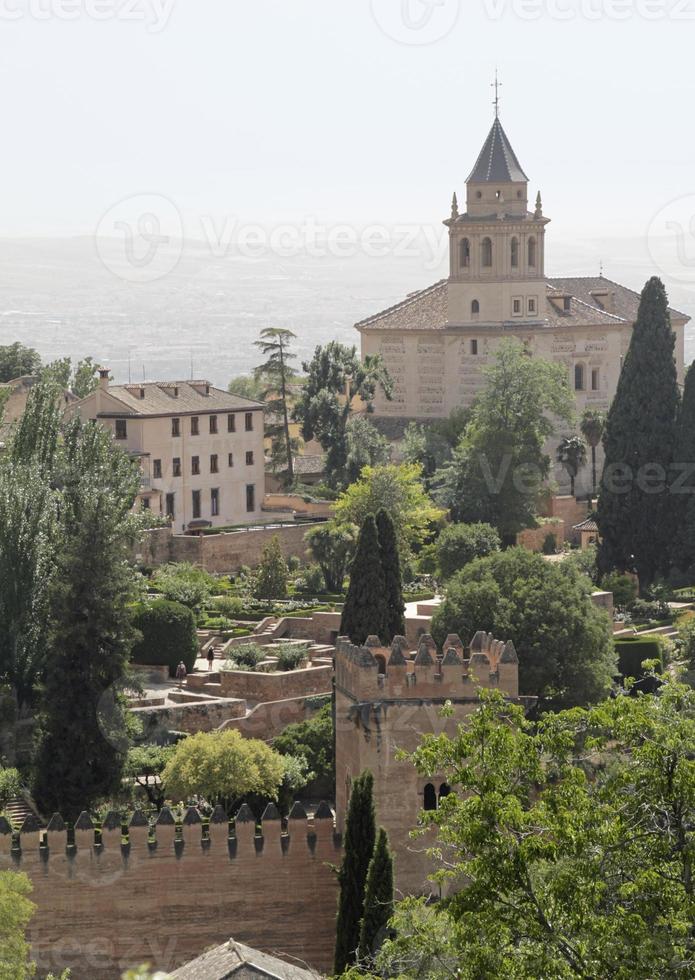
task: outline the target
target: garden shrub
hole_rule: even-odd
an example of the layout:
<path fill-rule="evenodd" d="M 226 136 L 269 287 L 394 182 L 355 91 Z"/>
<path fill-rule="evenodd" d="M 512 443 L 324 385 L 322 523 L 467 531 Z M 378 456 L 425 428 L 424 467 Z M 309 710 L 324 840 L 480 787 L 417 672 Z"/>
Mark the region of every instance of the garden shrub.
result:
<path fill-rule="evenodd" d="M 228 669 L 244 669 L 251 670 L 255 669 L 260 662 L 268 657 L 269 650 L 254 643 L 249 643 L 233 647 L 229 651 L 225 666 Z"/>
<path fill-rule="evenodd" d="M 151 602 L 135 605 L 133 612 L 133 624 L 143 637 L 134 646 L 131 658 L 134 663 L 146 665 L 169 665 L 170 676 L 175 676 L 177 665 L 182 659 L 188 672 L 193 670 L 198 652 L 198 644 L 195 619 L 192 610 L 183 604 L 163 599 L 158 599 Z"/>
<path fill-rule="evenodd" d="M 602 589 L 613 593 L 614 604 L 619 608 L 624 608 L 630 606 L 634 601 L 637 594 L 637 586 L 633 578 L 625 573 L 615 571 L 603 577 L 601 584 Z"/>
<path fill-rule="evenodd" d="M 225 595 L 216 597 L 212 600 L 211 605 L 220 615 L 230 619 L 235 619 L 240 617 L 244 609 L 244 601 L 241 597 Z"/>
<path fill-rule="evenodd" d="M 667 603 L 659 600 L 649 601 L 639 598 L 634 600 L 630 608 L 630 612 L 633 619 L 650 621 L 651 620 L 662 620 L 667 618 L 670 614 L 670 609 Z"/>
<path fill-rule="evenodd" d="M 543 542 L 542 549 L 543 554 L 548 555 L 554 555 L 557 550 L 557 539 L 555 533 L 549 532 L 545 537 Z"/>
<path fill-rule="evenodd" d="M 157 570 L 151 581 L 152 587 L 162 594 L 165 599 L 181 603 L 191 608 L 198 608 L 217 590 L 218 584 L 213 576 L 188 562 L 164 565 Z"/>
<path fill-rule="evenodd" d="M 440 534 L 436 544 L 439 568 L 442 577 L 445 581 L 475 559 L 484 557 L 500 550 L 500 536 L 496 529 L 489 524 L 483 523 L 458 523 L 446 527 Z"/>
<path fill-rule="evenodd" d="M 18 770 L 14 768 L 4 768 L 0 767 L 0 810 L 4 807 L 9 800 L 19 795 L 22 789 L 22 779 Z"/>
<path fill-rule="evenodd" d="M 311 595 L 318 595 L 324 592 L 326 588 L 323 571 L 318 564 L 310 564 L 304 571 L 300 577 L 296 580 L 295 587 L 298 592 Z"/>
<path fill-rule="evenodd" d="M 308 646 L 306 645 L 300 646 L 296 644 L 280 644 L 275 648 L 273 648 L 272 653 L 277 656 L 277 663 L 276 670 L 286 672 L 299 668 L 306 659 Z"/>
<path fill-rule="evenodd" d="M 658 660 L 661 664 L 663 660 L 663 649 L 660 640 L 655 637 L 645 637 L 633 636 L 631 637 L 622 637 L 615 640 L 615 646 L 618 657 L 618 670 L 621 677 L 632 677 L 636 679 L 643 677 L 645 673 L 641 663 L 646 660 Z"/>

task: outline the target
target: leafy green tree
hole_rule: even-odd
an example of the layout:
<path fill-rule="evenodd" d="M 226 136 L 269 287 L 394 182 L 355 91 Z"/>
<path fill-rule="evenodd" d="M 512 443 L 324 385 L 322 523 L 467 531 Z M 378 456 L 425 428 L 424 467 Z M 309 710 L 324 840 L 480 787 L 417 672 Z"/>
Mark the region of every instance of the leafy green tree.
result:
<path fill-rule="evenodd" d="M 307 531 L 304 537 L 311 555 L 321 568 L 326 588 L 330 592 L 337 593 L 342 592 L 344 579 L 349 565 L 354 556 L 358 530 L 354 524 L 331 521 L 319 525 Z"/>
<path fill-rule="evenodd" d="M 604 611 L 593 605 L 590 596 L 590 583 L 572 567 L 546 561 L 543 557 L 520 548 L 513 548 L 472 562 L 450 579 L 444 600 L 432 620 L 432 634 L 440 645 L 449 633 L 458 633 L 465 644 L 469 643 L 476 631 L 483 630 L 514 643 L 519 659 L 520 693 L 539 696 L 542 706 L 562 707 L 595 702 L 609 691 L 615 670 L 615 658 L 609 621 Z"/>
<path fill-rule="evenodd" d="M 566 471 L 570 479 L 571 496 L 575 496 L 575 481 L 580 469 L 586 464 L 586 445 L 580 437 L 575 435 L 563 438 L 560 442 L 557 449 L 557 459 Z"/>
<path fill-rule="evenodd" d="M 655 277 L 648 281 L 642 292 L 637 318 L 618 383 L 617 391 L 609 411 L 604 436 L 605 462 L 598 501 L 597 520 L 600 532 L 599 563 L 602 570 L 637 571 L 641 588 L 650 584 L 667 563 L 673 528 L 671 520 L 672 498 L 666 490 L 674 455 L 679 397 L 674 356 L 674 336 L 671 325 L 666 292 L 661 281 Z"/>
<path fill-rule="evenodd" d="M 185 605 L 194 610 L 200 608 L 214 593 L 217 588 L 217 582 L 213 576 L 190 563 L 182 562 L 169 564 L 159 567 L 155 572 L 151 581 L 153 587 L 163 595 L 165 599 Z"/>
<path fill-rule="evenodd" d="M 169 665 L 170 676 L 174 676 L 179 662 L 183 661 L 189 673 L 193 670 L 199 650 L 196 629 L 196 620 L 190 608 L 182 604 L 163 599 L 157 599 L 150 602 L 140 603 L 135 606 L 132 613 L 132 623 L 140 638 L 135 642 L 132 652 L 132 661 L 137 664 L 154 665 Z"/>
<path fill-rule="evenodd" d="M 388 512 L 394 524 L 401 562 L 407 561 L 413 548 L 423 544 L 434 526 L 442 521 L 444 514 L 440 508 L 436 507 L 423 488 L 420 467 L 415 464 L 387 465 L 365 468 L 359 480 L 351 485 L 339 496 L 335 506 L 335 519 L 340 522 L 349 522 L 361 527 L 367 515 L 375 516 L 382 508 Z"/>
<path fill-rule="evenodd" d="M 580 432 L 591 449 L 592 483 L 592 496 L 596 496 L 597 482 L 596 451 L 601 442 L 606 422 L 606 418 L 605 413 L 594 409 L 586 409 L 582 415 L 580 422 Z"/>
<path fill-rule="evenodd" d="M 386 640 L 391 641 L 396 635 L 405 635 L 405 609 L 402 590 L 402 574 L 397 541 L 393 522 L 388 512 L 382 509 L 378 513 L 376 517 L 376 523 L 379 545 L 379 559 L 381 563 L 384 579 L 386 610 Z"/>
<path fill-rule="evenodd" d="M 302 395 L 295 407 L 295 417 L 302 426 L 304 440 L 318 439 L 326 452 L 326 480 L 331 487 L 339 487 L 345 484 L 348 459 L 348 422 L 351 416 L 353 400 L 357 397 L 369 407 L 374 399 L 378 385 L 389 399 L 392 395 L 392 383 L 380 355 L 369 355 L 361 361 L 354 347 L 347 347 L 334 340 L 324 346 L 318 346 L 311 361 L 302 365 L 307 376 Z"/>
<path fill-rule="evenodd" d="M 373 855 L 369 865 L 366 881 L 363 916 L 360 929 L 360 940 L 358 952 L 360 962 L 367 962 L 373 958 L 386 937 L 388 923 L 393 913 L 394 893 L 393 859 L 390 850 L 386 830 L 379 828 Z"/>
<path fill-rule="evenodd" d="M 388 463 L 390 456 L 390 445 L 386 438 L 382 436 L 367 415 L 359 414 L 350 416 L 346 425 L 347 447 L 346 470 L 346 477 L 348 484 L 358 480 L 364 467 L 382 465 Z"/>
<path fill-rule="evenodd" d="M 41 358 L 37 351 L 32 348 L 27 347 L 18 342 L 9 345 L 0 347 L 0 383 L 7 383 L 20 377 L 36 375 L 41 367 Z"/>
<path fill-rule="evenodd" d="M 460 406 L 452 410 L 448 418 L 429 421 L 426 426 L 415 422 L 410 422 L 405 429 L 401 449 L 405 462 L 421 465 L 423 482 L 428 492 L 432 489 L 433 481 L 436 471 L 450 461 L 471 417 L 471 409 Z"/>
<path fill-rule="evenodd" d="M 124 775 L 145 791 L 149 803 L 159 809 L 164 805 L 165 795 L 160 777 L 173 751 L 173 746 L 162 746 L 154 744 L 145 744 L 131 747 L 128 751 L 127 758 L 124 770 Z"/>
<path fill-rule="evenodd" d="M 0 976 L 5 980 L 27 980 L 35 974 L 35 965 L 29 961 L 30 947 L 25 937 L 25 931 L 35 907 L 28 897 L 33 889 L 28 875 L 10 870 L 0 871 Z"/>
<path fill-rule="evenodd" d="M 674 515 L 674 524 L 677 528 L 677 533 L 673 534 L 671 552 L 673 564 L 686 574 L 695 566 L 695 362 L 689 367 L 685 377 L 682 400 L 678 417 L 673 466 L 672 493 L 671 503 Z"/>
<path fill-rule="evenodd" d="M 278 536 L 274 535 L 268 544 L 264 546 L 261 559 L 255 579 L 254 594 L 255 598 L 272 599 L 281 599 L 287 597 L 287 585 L 289 574 L 287 563 L 284 557 Z"/>
<path fill-rule="evenodd" d="M 511 542 L 520 530 L 533 525 L 539 508 L 539 498 L 550 469 L 550 459 L 544 451 L 544 443 L 554 432 L 554 419 L 572 422 L 573 402 L 564 366 L 529 356 L 522 343 L 507 338 L 500 344 L 494 364 L 485 370 L 486 384 L 473 408 L 471 419 L 451 461 L 439 471 L 437 499 L 448 508 L 454 521 L 489 523 L 496 527 L 505 542 Z"/>
<path fill-rule="evenodd" d="M 263 392 L 267 386 L 266 379 L 255 375 L 243 375 L 233 378 L 228 385 L 228 393 L 236 395 L 240 397 L 259 402 L 263 401 Z"/>
<path fill-rule="evenodd" d="M 658 696 L 616 697 L 588 711 L 578 709 L 544 717 L 534 728 L 524 717 L 524 708 L 508 704 L 499 692 L 483 692 L 479 705 L 454 737 L 428 735 L 412 759 L 422 777 L 442 773 L 454 790 L 436 810 L 422 814 L 425 825 L 435 826 L 442 858 L 435 876 L 441 884 L 454 883 L 452 899 L 426 909 L 423 900 L 410 899 L 398 910 L 392 925 L 401 933 L 384 944 L 376 965 L 383 976 L 425 976 L 437 980 L 457 976 L 465 980 L 494 977 L 534 980 L 538 977 L 686 980 L 695 972 L 693 857 L 695 841 L 695 691 L 666 679 Z"/>
<path fill-rule="evenodd" d="M 291 330 L 280 328 L 266 328 L 261 331 L 259 340 L 254 343 L 266 359 L 254 372 L 255 378 L 265 384 L 261 397 L 265 404 L 265 436 L 271 440 L 271 461 L 274 471 L 284 471 L 288 486 L 294 482 L 294 467 L 293 458 L 299 447 L 298 440 L 291 436 L 290 425 L 291 408 L 290 401 L 290 385 L 296 376 L 291 362 L 297 358 L 291 351 L 292 342 L 297 338 Z"/>
<path fill-rule="evenodd" d="M 182 740 L 173 749 L 161 776 L 168 798 L 184 802 L 194 796 L 201 796 L 210 801 L 224 800 L 231 804 L 249 793 L 259 793 L 275 799 L 285 774 L 286 767 L 282 756 L 260 740 L 244 738 L 238 731 L 231 729 L 197 733 Z"/>
<path fill-rule="evenodd" d="M 88 356 L 78 362 L 74 370 L 71 383 L 71 388 L 74 394 L 79 398 L 84 398 L 97 388 L 98 384 L 98 372 L 99 366 L 92 357 Z"/>
<path fill-rule="evenodd" d="M 447 580 L 472 561 L 500 550 L 501 542 L 497 530 L 489 524 L 481 523 L 472 524 L 453 524 L 446 527 L 439 536 L 436 543 L 438 569 L 442 579 Z"/>
<path fill-rule="evenodd" d="M 128 518 L 139 484 L 138 470 L 130 458 L 116 447 L 106 429 L 74 420 L 67 426 L 59 476 L 62 541 L 56 559 L 56 572 L 52 586 L 50 636 L 42 705 L 41 731 L 35 760 L 34 795 L 44 813 L 58 811 L 69 820 L 120 788 L 127 741 L 121 690 L 135 635 L 128 610 L 135 593 L 135 573 L 127 561 L 130 544 Z"/>
<path fill-rule="evenodd" d="M 379 636 L 384 642 L 388 642 L 387 631 L 388 611 L 386 601 L 386 587 L 383 568 L 380 560 L 379 541 L 374 517 L 368 515 L 365 520 L 359 535 L 356 552 L 350 571 L 350 582 L 341 618 L 340 634 L 349 637 L 354 644 L 363 644 L 369 635 Z"/>
<path fill-rule="evenodd" d="M 18 770 L 14 768 L 5 768 L 0 765 L 0 812 L 10 799 L 19 795 L 23 786 L 23 780 Z"/>
<path fill-rule="evenodd" d="M 604 576 L 601 583 L 603 589 L 607 591 L 612 592 L 615 605 L 619 608 L 624 609 L 632 604 L 636 598 L 637 594 L 637 586 L 632 576 L 615 571 Z"/>
<path fill-rule="evenodd" d="M 345 826 L 343 859 L 338 875 L 339 893 L 334 964 L 334 974 L 339 975 L 354 961 L 360 942 L 360 924 L 363 913 L 367 875 L 374 851 L 376 835 L 375 816 L 373 797 L 373 777 L 370 771 L 365 771 L 355 778 L 352 784 Z"/>
<path fill-rule="evenodd" d="M 289 725 L 273 739 L 272 747 L 284 756 L 304 757 L 313 775 L 313 781 L 307 788 L 307 794 L 315 798 L 334 798 L 335 790 L 335 768 L 333 714 L 332 705 L 327 703 L 311 718 L 305 721 Z"/>

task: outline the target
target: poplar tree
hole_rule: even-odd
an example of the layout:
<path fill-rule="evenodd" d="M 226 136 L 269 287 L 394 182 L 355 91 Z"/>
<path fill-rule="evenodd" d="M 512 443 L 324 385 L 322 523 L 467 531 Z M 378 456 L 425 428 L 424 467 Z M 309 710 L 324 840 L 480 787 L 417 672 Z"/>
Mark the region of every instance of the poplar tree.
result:
<path fill-rule="evenodd" d="M 394 885 L 393 860 L 386 831 L 380 827 L 373 855 L 368 871 L 365 890 L 363 918 L 361 924 L 359 952 L 360 961 L 372 958 L 383 942 L 389 921 L 393 913 L 394 899 Z"/>
<path fill-rule="evenodd" d="M 384 638 L 387 642 L 391 642 L 394 636 L 405 634 L 405 620 L 404 616 L 405 608 L 402 591 L 402 574 L 397 540 L 393 522 L 388 512 L 382 509 L 377 513 L 376 524 L 379 542 L 379 555 L 384 577 L 386 612 L 386 633 Z"/>
<path fill-rule="evenodd" d="M 43 813 L 58 811 L 69 821 L 120 788 L 127 747 L 125 712 L 121 691 L 135 634 L 129 608 L 134 596 L 134 573 L 128 562 L 130 512 L 139 482 L 138 470 L 128 456 L 114 446 L 110 435 L 104 428 L 75 420 L 68 425 L 56 478 L 62 540 L 56 554 L 42 712 L 33 787 L 36 800 Z"/>
<path fill-rule="evenodd" d="M 334 974 L 339 975 L 355 960 L 360 940 L 360 926 L 364 905 L 366 884 L 369 867 L 374 851 L 376 832 L 373 796 L 373 777 L 370 771 L 364 771 L 353 782 L 347 812 L 344 841 L 344 856 L 338 875 L 340 890 L 338 904 L 334 966 Z"/>
<path fill-rule="evenodd" d="M 674 519 L 677 525 L 677 533 L 673 534 L 672 558 L 675 565 L 681 572 L 687 572 L 695 563 L 695 361 L 689 368 L 686 374 L 677 427 L 676 446 L 674 454 L 673 479 L 671 484 Z"/>
<path fill-rule="evenodd" d="M 669 553 L 672 499 L 667 490 L 674 450 L 679 399 L 674 351 L 675 338 L 671 327 L 666 291 L 660 279 L 653 277 L 646 284 L 641 295 L 638 314 L 614 399 L 608 414 L 604 436 L 605 463 L 598 500 L 597 520 L 600 532 L 599 565 L 602 571 L 636 569 L 642 587 L 651 583 L 665 564 Z"/>
<path fill-rule="evenodd" d="M 359 535 L 355 557 L 351 566 L 349 587 L 342 613 L 340 630 L 341 635 L 349 636 L 353 644 L 362 645 L 370 634 L 378 636 L 386 643 L 387 621 L 386 586 L 381 560 L 378 534 L 374 516 L 367 516 Z"/>

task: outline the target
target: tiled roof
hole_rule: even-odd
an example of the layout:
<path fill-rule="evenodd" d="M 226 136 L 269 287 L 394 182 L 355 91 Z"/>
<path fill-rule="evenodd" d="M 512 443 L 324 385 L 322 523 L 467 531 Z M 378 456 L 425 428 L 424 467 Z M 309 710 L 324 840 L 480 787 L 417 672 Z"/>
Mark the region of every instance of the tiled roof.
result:
<path fill-rule="evenodd" d="M 270 980 L 315 980 L 319 975 L 310 970 L 290 964 L 276 957 L 253 949 L 232 940 L 211 950 L 171 973 L 171 980 L 248 980 L 259 978 L 270 978 Z"/>
<path fill-rule="evenodd" d="M 519 328 L 528 331 L 556 328 L 572 328 L 586 326 L 607 326 L 636 322 L 640 297 L 637 292 L 603 277 L 546 278 L 545 286 L 547 293 L 545 309 L 540 312 L 539 323 L 531 325 L 524 321 L 518 324 Z M 420 291 L 411 294 L 403 301 L 357 323 L 356 329 L 395 330 L 401 331 L 446 330 L 448 323 L 448 280 L 444 279 Z M 673 319 L 688 320 L 688 316 L 672 308 L 670 312 Z M 570 309 L 564 311 L 563 296 L 570 296 Z M 506 325 L 516 326 L 515 321 L 508 321 Z"/>
<path fill-rule="evenodd" d="M 588 518 L 578 524 L 573 526 L 573 530 L 583 531 L 590 532 L 598 532 L 598 527 L 594 518 Z"/>
<path fill-rule="evenodd" d="M 261 404 L 214 387 L 203 381 L 178 381 L 174 382 L 159 382 L 125 385 L 109 385 L 108 394 L 115 398 L 125 406 L 127 414 L 145 416 L 174 415 L 262 409 Z"/>
<path fill-rule="evenodd" d="M 498 118 L 496 118 L 471 173 L 466 182 L 527 182 L 528 178 L 521 167 L 507 136 Z"/>
<path fill-rule="evenodd" d="M 326 456 L 322 455 L 301 455 L 294 457 L 293 464 L 295 473 L 299 475 L 320 474 L 324 472 Z"/>

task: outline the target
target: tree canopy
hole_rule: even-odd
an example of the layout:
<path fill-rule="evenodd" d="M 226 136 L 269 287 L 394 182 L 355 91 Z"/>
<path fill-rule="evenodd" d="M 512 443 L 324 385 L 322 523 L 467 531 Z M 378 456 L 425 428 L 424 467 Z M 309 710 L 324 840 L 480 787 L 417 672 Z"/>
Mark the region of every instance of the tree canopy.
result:
<path fill-rule="evenodd" d="M 41 367 L 41 358 L 37 351 L 18 342 L 0 347 L 0 383 L 6 383 L 23 376 L 29 376 L 37 374 Z"/>
<path fill-rule="evenodd" d="M 615 656 L 608 618 L 604 611 L 594 606 L 590 597 L 591 583 L 572 566 L 547 562 L 543 557 L 520 548 L 513 548 L 472 562 L 450 579 L 443 602 L 433 617 L 432 634 L 440 645 L 449 633 L 458 633 L 465 645 L 479 629 L 493 633 L 497 638 L 514 642 L 519 660 L 519 680 L 521 694 L 534 695 L 556 707 L 593 703 L 608 692 L 615 672 Z"/>
<path fill-rule="evenodd" d="M 481 558 L 500 550 L 501 542 L 497 530 L 489 524 L 482 523 L 466 524 L 450 524 L 443 530 L 437 539 L 436 546 L 438 569 L 442 579 L 447 580 L 476 558 Z"/>
<path fill-rule="evenodd" d="M 503 539 L 510 540 L 522 529 L 533 525 L 538 509 L 539 497 L 550 469 L 550 459 L 544 451 L 544 444 L 555 428 L 554 419 L 571 422 L 573 418 L 573 402 L 564 366 L 531 355 L 519 341 L 507 339 L 500 344 L 494 363 L 484 370 L 486 383 L 472 408 L 472 417 L 451 461 L 438 473 L 438 500 L 448 508 L 454 521 L 486 522 L 496 526 Z"/>
<path fill-rule="evenodd" d="M 35 907 L 28 897 L 32 890 L 31 882 L 26 874 L 8 870 L 0 871 L 0 977 L 9 980 L 26 980 L 35 974 L 35 966 L 29 961 L 30 947 L 25 937 L 25 931 Z"/>
<path fill-rule="evenodd" d="M 299 441 L 291 436 L 290 421 L 292 412 L 290 386 L 296 375 L 291 363 L 297 358 L 290 348 L 297 335 L 287 329 L 270 327 L 261 330 L 260 339 L 255 344 L 267 360 L 255 369 L 254 378 L 265 385 L 260 395 L 265 404 L 265 436 L 271 440 L 270 458 L 273 470 L 284 472 L 286 483 L 291 484 L 294 479 L 293 457 L 299 447 Z"/>
<path fill-rule="evenodd" d="M 354 555 L 358 533 L 357 527 L 351 523 L 341 523 L 330 521 L 316 526 L 307 531 L 304 537 L 313 558 L 319 565 L 328 591 L 338 593 L 342 591 L 345 575 Z"/>

